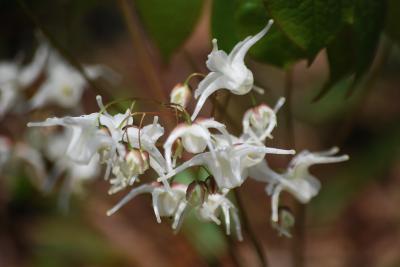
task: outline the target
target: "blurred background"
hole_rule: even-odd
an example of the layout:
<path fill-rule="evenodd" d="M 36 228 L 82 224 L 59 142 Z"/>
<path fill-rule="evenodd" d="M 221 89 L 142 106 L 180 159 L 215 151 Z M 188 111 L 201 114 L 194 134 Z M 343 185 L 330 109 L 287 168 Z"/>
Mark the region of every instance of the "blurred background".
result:
<path fill-rule="evenodd" d="M 270 199 L 265 194 L 263 185 L 250 179 L 239 189 L 249 222 L 267 257 L 270 266 L 400 267 L 400 87 L 400 20 L 400 7 L 397 1 L 347 1 L 339 11 L 341 22 L 327 21 L 335 10 L 334 1 L 318 1 L 331 11 L 316 15 L 276 0 L 216 0 L 212 1 L 192 0 L 120 0 L 116 1 L 96 0 L 43 0 L 27 1 L 0 0 L 0 62 L 21 60 L 22 64 L 29 62 L 43 37 L 74 67 L 84 64 L 103 64 L 120 75 L 121 81 L 115 85 L 101 78 L 88 84 L 82 96 L 80 113 L 98 112 L 95 96 L 100 93 L 107 102 L 121 98 L 138 97 L 166 102 L 173 87 L 194 72 L 207 73 L 205 62 L 210 51 L 212 37 L 218 38 L 220 47 L 228 51 L 240 40 L 264 27 L 269 16 L 276 22 L 270 33 L 252 49 L 246 60 L 248 66 L 254 73 L 256 84 L 265 89 L 265 95 L 256 95 L 258 103 L 265 102 L 272 107 L 280 96 L 288 97 L 287 105 L 278 114 L 278 126 L 268 144 L 274 147 L 321 150 L 337 145 L 351 158 L 344 163 L 313 167 L 312 172 L 322 181 L 322 191 L 306 206 L 299 205 L 289 195 L 283 194 L 282 203 L 293 211 L 301 227 L 296 227 L 292 239 L 279 237 L 270 224 Z M 258 266 L 258 259 L 247 234 L 242 243 L 225 236 L 222 227 L 202 222 L 192 215 L 186 219 L 181 232 L 174 234 L 167 219 L 158 225 L 151 208 L 150 196 L 139 196 L 111 218 L 105 214 L 128 190 L 112 196 L 107 195 L 107 183 L 99 179 L 85 183 L 79 193 L 71 195 L 68 212 L 59 208 L 60 185 L 49 193 L 43 193 L 38 185 L 44 177 L 38 177 L 30 163 L 13 156 L 2 168 L 0 175 L 0 266 L 48 267 L 83 266 Z M 77 111 L 50 105 L 32 111 L 6 114 L 0 121 L 0 134 L 7 137 L 10 144 L 25 143 L 33 137 L 25 123 L 55 116 L 76 115 Z M 230 131 L 239 135 L 243 113 L 253 105 L 250 96 L 234 96 L 222 91 L 201 111 L 205 117 L 214 112 L 216 118 L 226 123 Z M 270 165 L 277 169 L 284 168 L 290 158 L 271 157 Z M 160 116 L 169 131 L 173 126 L 173 115 L 163 110 Z M 138 109 L 142 111 L 158 110 L 157 106 L 138 102 Z M 34 94 L 40 81 L 23 93 L 28 97 Z M 312 30 L 307 23 L 315 17 L 316 21 Z M 198 82 L 194 78 L 190 84 L 195 88 Z M 51 168 L 51 162 L 47 162 L 46 170 Z M 294 11 L 293 17 L 284 17 Z M 183 176 L 194 175 L 187 171 Z M 282 5 L 288 12 L 280 11 Z"/>

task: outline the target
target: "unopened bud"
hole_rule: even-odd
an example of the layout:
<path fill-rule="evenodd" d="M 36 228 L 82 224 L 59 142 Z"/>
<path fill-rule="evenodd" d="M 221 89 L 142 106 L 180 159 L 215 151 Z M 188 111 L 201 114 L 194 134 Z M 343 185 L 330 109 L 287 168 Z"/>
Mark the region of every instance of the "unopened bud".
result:
<path fill-rule="evenodd" d="M 197 206 L 201 206 L 204 202 L 208 194 L 207 186 L 205 182 L 201 181 L 194 181 L 188 185 L 186 192 L 186 199 L 191 205 L 195 207 Z"/>
<path fill-rule="evenodd" d="M 274 111 L 268 106 L 264 104 L 263 104 L 259 106 L 252 109 L 251 108 L 250 122 L 252 126 L 258 129 L 264 129 L 268 126 L 272 119 L 275 115 Z"/>
<path fill-rule="evenodd" d="M 209 176 L 205 181 L 206 184 L 209 192 L 212 194 L 216 194 L 218 192 L 218 188 L 215 180 L 213 176 Z"/>
<path fill-rule="evenodd" d="M 147 152 L 146 151 L 142 151 L 135 149 L 133 149 L 127 153 L 125 158 L 128 166 L 130 166 L 131 170 L 133 173 L 142 174 L 149 168 L 149 156 Z"/>
<path fill-rule="evenodd" d="M 189 103 L 191 99 L 192 95 L 191 91 L 188 85 L 185 85 L 180 83 L 176 85 L 171 92 L 170 97 L 170 102 L 181 106 L 185 108 L 186 108 Z"/>
<path fill-rule="evenodd" d="M 284 207 L 280 207 L 279 210 L 279 221 L 277 222 L 272 222 L 272 226 L 277 230 L 280 236 L 285 236 L 289 238 L 293 237 L 292 236 L 290 232 L 291 228 L 293 227 L 295 223 L 295 219 L 292 213 L 288 208 Z"/>

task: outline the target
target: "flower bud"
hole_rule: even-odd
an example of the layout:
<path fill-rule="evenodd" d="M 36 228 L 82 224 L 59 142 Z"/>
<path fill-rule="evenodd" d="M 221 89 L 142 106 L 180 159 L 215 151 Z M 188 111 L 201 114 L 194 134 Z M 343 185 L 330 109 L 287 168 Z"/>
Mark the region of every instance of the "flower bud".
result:
<path fill-rule="evenodd" d="M 273 119 L 272 117 L 276 116 L 274 112 L 271 108 L 264 104 L 261 105 L 251 110 L 250 121 L 251 126 L 252 126 L 257 129 L 266 129 Z"/>
<path fill-rule="evenodd" d="M 188 185 L 186 192 L 186 200 L 193 206 L 201 206 L 204 202 L 208 194 L 207 187 L 207 186 L 204 182 L 200 181 L 194 181 Z"/>
<path fill-rule="evenodd" d="M 126 156 L 125 158 L 127 165 L 132 173 L 143 174 L 149 167 L 149 156 L 147 152 L 145 151 L 141 151 L 136 149 L 132 149 L 134 150 L 129 151 Z"/>
<path fill-rule="evenodd" d="M 185 108 L 186 108 L 189 103 L 192 96 L 191 90 L 190 89 L 188 85 L 186 85 L 179 83 L 173 89 L 170 94 L 170 102 L 181 106 Z"/>
<path fill-rule="evenodd" d="M 258 106 L 247 111 L 244 116 L 242 121 L 243 125 L 243 132 L 249 134 L 256 136 L 260 141 L 264 141 L 266 137 L 272 138 L 271 134 L 272 130 L 277 126 L 277 120 L 276 116 L 275 111 L 265 104 L 262 104 Z"/>
<path fill-rule="evenodd" d="M 294 226 L 295 222 L 295 219 L 292 213 L 288 208 L 284 207 L 280 207 L 279 210 L 279 221 L 277 222 L 272 222 L 272 227 L 275 228 L 280 236 L 285 236 L 289 238 L 293 237 L 292 236 L 290 232 L 290 229 Z"/>

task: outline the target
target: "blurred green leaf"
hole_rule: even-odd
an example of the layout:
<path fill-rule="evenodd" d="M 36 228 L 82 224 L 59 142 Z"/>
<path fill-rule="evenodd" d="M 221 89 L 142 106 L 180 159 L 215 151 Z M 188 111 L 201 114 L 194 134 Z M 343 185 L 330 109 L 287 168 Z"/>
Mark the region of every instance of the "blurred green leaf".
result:
<path fill-rule="evenodd" d="M 294 63 L 300 59 L 305 57 L 305 52 L 295 45 L 280 31 L 278 27 L 274 26 L 267 35 L 268 36 L 258 42 L 251 51 L 251 56 L 262 62 L 269 63 L 281 67 L 287 67 Z M 237 12 L 236 17 L 238 25 L 237 26 L 239 33 L 242 38 L 260 31 L 269 19 L 264 6 L 262 0 L 247 0 L 240 5 Z"/>
<path fill-rule="evenodd" d="M 338 82 L 325 94 L 323 98 L 316 102 L 310 103 L 315 96 L 318 90 L 311 90 L 308 94 L 296 101 L 294 109 L 294 113 L 297 119 L 307 123 L 321 126 L 336 120 L 343 120 L 343 117 L 348 115 L 358 104 L 362 95 L 362 91 L 358 91 L 351 95 L 351 97 L 346 98 L 347 90 L 351 85 L 352 81 L 351 77 L 342 79 Z"/>
<path fill-rule="evenodd" d="M 346 162 L 338 173 L 323 185 L 321 192 L 311 204 L 310 206 L 312 213 L 316 220 L 320 221 L 328 221 L 333 220 L 338 217 L 343 210 L 360 191 L 374 179 L 385 173 L 395 161 L 400 151 L 400 124 L 398 123 L 389 126 L 386 130 L 382 131 L 384 134 L 376 136 L 361 146 L 363 148 L 356 149 L 354 154 L 350 154 L 350 160 Z"/>
<path fill-rule="evenodd" d="M 201 13 L 203 2 L 202 0 L 172 0 L 168 1 L 162 0 L 136 0 L 135 4 L 146 29 L 156 44 L 165 60 L 169 59 L 174 51 L 179 48 L 191 33 Z"/>
<path fill-rule="evenodd" d="M 223 225 L 218 226 L 214 223 L 206 222 L 201 221 L 196 217 L 194 211 L 187 214 L 183 227 L 183 230 L 186 237 L 191 243 L 202 257 L 206 258 L 210 262 L 217 258 L 226 250 L 226 246 Z"/>
<path fill-rule="evenodd" d="M 235 23 L 235 13 L 238 8 L 239 4 L 239 0 L 214 0 L 213 2 L 211 22 L 211 29 L 213 38 L 218 39 L 218 46 L 222 49 L 226 51 L 230 51 L 240 39 L 236 31 L 237 31 Z"/>
<path fill-rule="evenodd" d="M 50 267 L 75 266 L 121 266 L 121 259 L 118 255 L 117 251 L 108 243 L 103 239 L 79 217 L 79 214 L 72 214 L 74 215 L 66 216 L 42 217 L 41 223 L 36 225 L 33 235 L 34 241 L 36 245 L 33 254 L 33 266 L 46 266 Z"/>
<path fill-rule="evenodd" d="M 354 25 L 356 56 L 356 81 L 367 71 L 373 61 L 380 37 L 381 32 L 383 29 L 385 16 L 386 4 L 386 0 L 357 0 L 354 9 Z"/>
<path fill-rule="evenodd" d="M 342 9 L 342 13 L 345 25 L 340 32 L 327 46 L 327 52 L 330 71 L 330 78 L 316 98 L 320 98 L 337 83 L 348 76 L 355 74 L 355 76 L 351 89 L 354 89 L 357 83 L 360 79 L 370 67 L 375 56 L 381 33 L 383 29 L 385 16 L 385 0 L 353 0 L 345 3 Z"/>
<path fill-rule="evenodd" d="M 388 36 L 400 46 L 400 1 L 396 0 L 388 0 L 387 5 L 387 10 L 386 27 L 385 31 Z"/>
<path fill-rule="evenodd" d="M 262 0 L 248 0 L 244 1 L 234 0 L 216 0 L 213 2 L 212 25 L 212 29 L 213 37 L 218 39 L 218 43 L 221 48 L 226 51 L 230 51 L 236 43 L 248 36 L 253 35 L 260 31 L 266 24 L 269 19 L 264 6 Z M 290 41 L 276 26 L 273 26 L 267 36 L 258 42 L 254 47 L 250 49 L 250 55 L 257 60 L 261 62 L 272 64 L 279 67 L 287 67 L 302 58 L 305 58 L 304 52 Z"/>
<path fill-rule="evenodd" d="M 265 0 L 266 6 L 269 13 L 276 23 L 291 40 L 306 51 L 309 58 L 313 58 L 316 54 L 332 40 L 341 27 L 343 22 L 342 15 L 343 15 L 341 1 L 335 0 Z"/>
<path fill-rule="evenodd" d="M 318 100 L 322 97 L 334 86 L 339 82 L 349 76 L 354 72 L 355 64 L 354 65 L 355 60 L 354 39 L 352 34 L 352 30 L 349 25 L 343 29 L 339 35 L 334 38 L 332 42 L 328 45 L 327 49 L 327 53 L 329 68 L 329 79 L 324 85 L 314 100 Z M 348 84 L 349 88 L 352 84 Z"/>

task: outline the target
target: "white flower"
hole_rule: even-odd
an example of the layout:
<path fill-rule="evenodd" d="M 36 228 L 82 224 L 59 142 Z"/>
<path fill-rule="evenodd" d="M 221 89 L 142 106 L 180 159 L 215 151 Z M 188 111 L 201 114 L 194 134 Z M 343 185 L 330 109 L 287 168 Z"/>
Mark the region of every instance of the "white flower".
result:
<path fill-rule="evenodd" d="M 190 205 L 186 199 L 188 186 L 181 184 L 173 184 L 170 189 L 165 188 L 164 186 L 156 183 L 151 184 L 145 184 L 133 189 L 118 203 L 111 209 L 107 213 L 108 216 L 112 215 L 128 202 L 139 194 L 150 193 L 152 196 L 153 209 L 158 223 L 161 223 L 161 217 L 173 217 L 172 229 L 179 230 L 183 220 L 186 210 Z M 213 222 L 220 226 L 221 222 L 218 218 L 222 210 L 225 219 L 226 231 L 229 236 L 230 232 L 230 220 L 231 214 L 236 226 L 237 238 L 242 241 L 241 227 L 239 218 L 236 207 L 232 203 L 226 196 L 227 190 L 223 193 L 216 193 L 208 194 L 203 203 L 196 207 L 194 207 L 197 216 L 201 219 L 208 222 Z"/>
<path fill-rule="evenodd" d="M 217 41 L 215 38 L 213 41 L 213 50 L 209 55 L 206 64 L 211 72 L 201 81 L 198 87 L 195 91 L 195 99 L 199 98 L 191 119 L 194 120 L 200 111 L 206 100 L 211 94 L 220 89 L 227 89 L 231 92 L 238 95 L 244 95 L 254 88 L 254 81 L 252 72 L 247 68 L 244 62 L 244 58 L 249 49 L 266 34 L 272 25 L 273 21 L 271 19 L 265 28 L 260 32 L 254 36 L 250 36 L 237 44 L 228 56 L 223 50 L 218 50 Z"/>
<path fill-rule="evenodd" d="M 244 114 L 242 122 L 243 126 L 243 133 L 242 138 L 246 139 L 244 135 L 248 135 L 253 141 L 263 143 L 267 137 L 272 138 L 271 133 L 277 125 L 277 119 L 276 115 L 277 111 L 281 108 L 285 101 L 285 98 L 280 98 L 273 109 L 266 105 L 267 104 L 262 104 L 249 110 Z"/>
<path fill-rule="evenodd" d="M 173 221 L 172 228 L 177 230 L 181 224 L 183 216 L 183 213 L 187 205 L 186 196 L 187 185 L 178 184 L 172 185 L 170 189 L 167 188 L 162 185 L 155 183 L 152 184 L 145 184 L 140 186 L 133 189 L 117 204 L 111 209 L 107 213 L 108 216 L 112 215 L 128 202 L 139 194 L 148 193 L 152 194 L 152 199 L 153 209 L 158 223 L 161 223 L 161 217 L 173 217 Z"/>
<path fill-rule="evenodd" d="M 218 218 L 220 216 L 221 210 L 225 220 L 226 234 L 230 236 L 230 220 L 231 214 L 235 224 L 237 238 L 241 241 L 243 240 L 240 221 L 236 207 L 233 204 L 226 196 L 228 191 L 226 190 L 222 193 L 217 193 L 209 194 L 203 204 L 196 209 L 196 213 L 199 218 L 204 221 L 209 222 L 213 222 L 220 226 L 221 222 Z"/>
<path fill-rule="evenodd" d="M 316 164 L 333 163 L 345 161 L 349 159 L 348 155 L 336 156 L 332 156 L 338 152 L 338 148 L 336 146 L 328 151 L 316 152 L 303 151 L 294 157 L 290 163 L 288 168 L 285 173 L 280 174 L 270 169 L 266 162 L 262 161 L 258 164 L 249 170 L 249 176 L 260 181 L 269 182 L 269 184 L 266 188 L 267 193 L 273 197 L 271 197 L 272 205 L 272 221 L 277 222 L 278 218 L 279 196 L 282 190 L 288 191 L 297 199 L 302 203 L 308 203 L 310 199 L 317 195 L 321 186 L 319 180 L 309 173 L 309 167 Z"/>
<path fill-rule="evenodd" d="M 63 126 L 72 130 L 72 133 L 66 153 L 69 157 L 77 163 L 84 164 L 88 164 L 98 151 L 105 150 L 112 154 L 116 150 L 116 145 L 113 139 L 106 133 L 98 128 L 99 116 L 98 112 L 87 115 L 83 115 L 79 117 L 49 118 L 43 122 L 32 122 L 28 123 L 28 127 L 36 127 Z"/>
<path fill-rule="evenodd" d="M 247 177 L 247 169 L 261 161 L 265 156 L 267 154 L 295 154 L 294 150 L 286 150 L 271 148 L 263 146 L 258 146 L 246 144 L 235 144 L 222 147 L 217 147 L 215 150 L 215 159 L 210 152 L 206 152 L 196 155 L 164 176 L 158 178 L 158 181 L 164 181 L 186 169 L 195 166 L 205 166 L 214 177 L 217 184 L 220 189 L 229 189 L 240 186 Z"/>
<path fill-rule="evenodd" d="M 27 87 L 34 82 L 41 72 L 45 64 L 48 53 L 48 47 L 42 44 L 37 50 L 30 64 L 26 66 L 22 66 L 17 62 L 0 62 L 0 117 L 4 116 L 6 112 L 15 107 L 20 97 L 21 91 Z"/>
<path fill-rule="evenodd" d="M 32 167 L 36 177 L 40 180 L 41 180 L 47 175 L 45 166 L 45 162 L 41 154 L 38 150 L 33 147 L 29 145 L 24 143 L 19 142 L 15 144 L 14 151 L 14 156 L 18 159 L 20 159 L 27 163 Z"/>
<path fill-rule="evenodd" d="M 157 116 L 153 118 L 153 123 L 145 126 L 140 129 L 136 127 L 129 127 L 127 130 L 127 135 L 123 135 L 123 140 L 128 143 L 129 143 L 132 148 L 135 148 L 148 153 L 150 167 L 155 170 L 158 175 L 163 175 L 166 171 L 166 162 L 163 156 L 157 147 L 156 144 L 159 139 L 164 133 L 164 129 L 158 122 L 158 118 Z"/>
<path fill-rule="evenodd" d="M 173 89 L 170 94 L 170 102 L 181 106 L 184 108 L 186 108 L 189 103 L 192 96 L 191 90 L 190 89 L 188 85 L 178 84 L 173 88 Z"/>
<path fill-rule="evenodd" d="M 54 133 L 47 137 L 47 143 L 45 149 L 45 154 L 49 160 L 51 160 L 54 164 L 51 174 L 44 188 L 47 191 L 51 190 L 56 180 L 64 173 L 66 174 L 66 179 L 63 188 L 68 195 L 70 191 L 78 192 L 82 191 L 81 186 L 82 182 L 94 179 L 99 175 L 100 166 L 99 161 L 99 156 L 97 155 L 93 156 L 87 164 L 79 164 L 65 154 L 69 145 L 73 132 L 71 129 L 66 129 L 60 133 Z"/>
<path fill-rule="evenodd" d="M 113 116 L 107 113 L 100 96 L 97 96 L 97 101 L 102 113 L 99 119 L 101 126 L 106 128 L 114 141 L 117 145 L 118 156 L 114 156 L 109 160 L 105 176 L 106 180 L 109 176 L 111 168 L 114 176 L 110 181 L 112 185 L 109 191 L 110 194 L 115 193 L 134 183 L 139 175 L 143 174 L 150 166 L 156 171 L 158 175 L 163 175 L 166 171 L 166 165 L 165 160 L 155 144 L 164 132 L 164 128 L 158 122 L 158 116 L 153 118 L 153 123 L 145 126 L 140 129 L 133 125 L 132 111 L 129 109 L 123 114 L 117 114 Z"/>
<path fill-rule="evenodd" d="M 212 128 L 215 129 L 228 136 L 225 125 L 218 122 L 213 119 L 198 119 L 192 125 L 185 124 L 181 124 L 176 127 L 170 134 L 168 138 L 164 144 L 165 158 L 167 163 L 167 167 L 168 171 L 171 171 L 173 167 L 172 160 L 172 147 L 175 141 L 180 137 L 182 141 L 183 148 L 187 151 L 194 154 L 201 153 L 208 147 L 214 159 L 215 159 L 215 155 L 214 148 L 211 138 L 211 134 L 208 130 Z"/>
<path fill-rule="evenodd" d="M 133 149 L 126 152 L 125 157 L 121 159 L 117 159 L 118 162 L 113 162 L 112 172 L 115 177 L 110 180 L 111 187 L 108 192 L 109 194 L 113 194 L 129 186 L 133 185 L 139 175 L 143 174 L 149 167 L 149 156 L 147 152 L 136 149 Z"/>
<path fill-rule="evenodd" d="M 46 69 L 46 81 L 41 85 L 39 89 L 29 102 L 29 106 L 33 109 L 42 107 L 49 104 L 57 105 L 63 108 L 76 108 L 79 104 L 84 90 L 87 85 L 87 82 L 80 72 L 66 62 L 53 50 L 50 56 Z M 113 80 L 112 76 L 114 75 L 111 70 L 104 66 L 98 65 L 91 66 L 84 66 L 84 70 L 88 77 L 92 79 L 95 79 L 101 76 L 109 77 Z"/>

